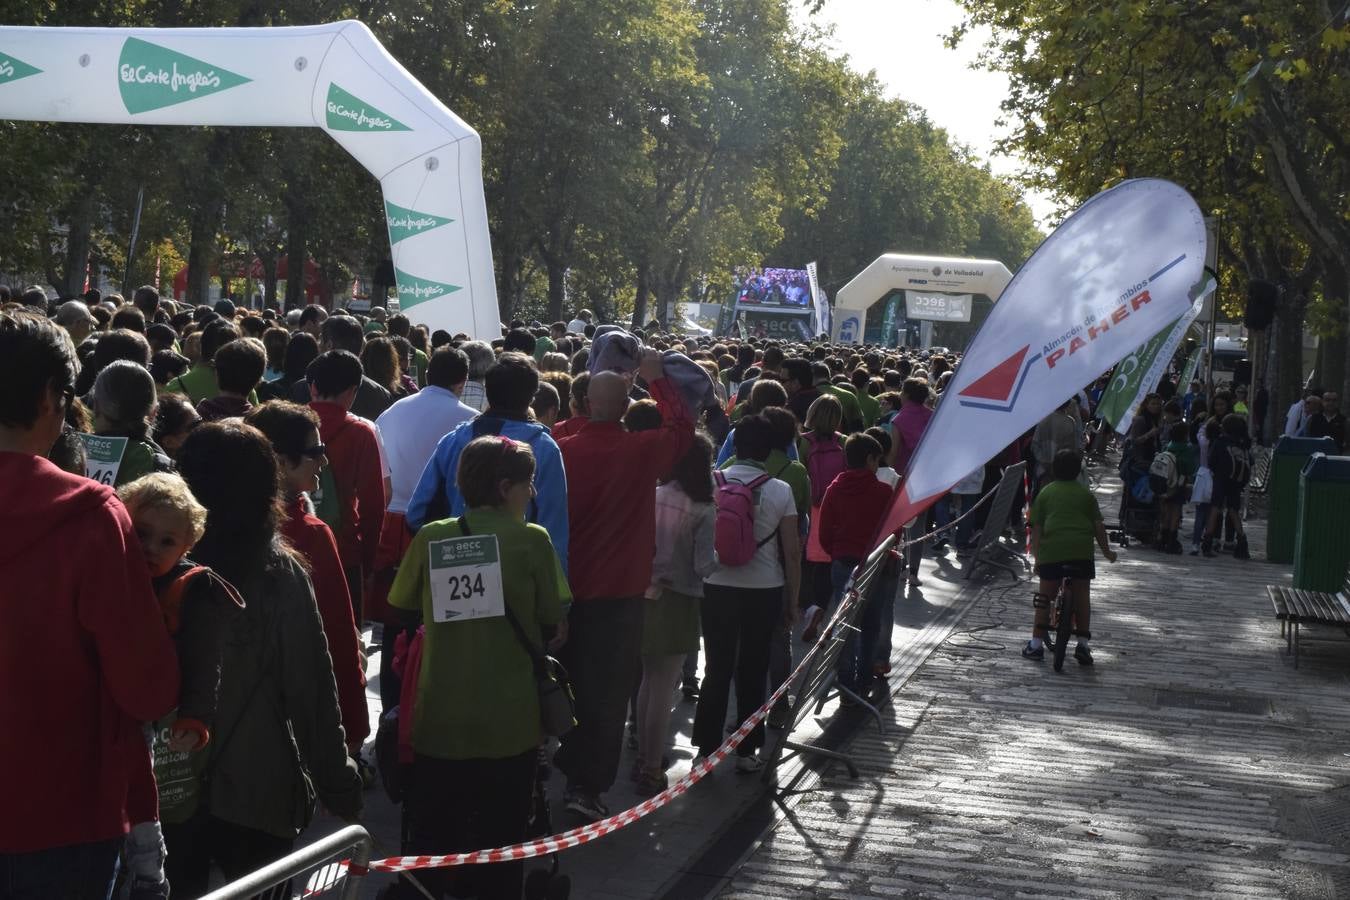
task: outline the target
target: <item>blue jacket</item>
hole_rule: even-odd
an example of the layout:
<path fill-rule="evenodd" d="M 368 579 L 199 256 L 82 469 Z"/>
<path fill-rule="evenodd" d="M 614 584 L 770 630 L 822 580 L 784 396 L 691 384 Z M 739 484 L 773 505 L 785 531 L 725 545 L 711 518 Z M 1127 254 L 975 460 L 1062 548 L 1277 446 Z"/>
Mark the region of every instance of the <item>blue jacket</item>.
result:
<path fill-rule="evenodd" d="M 537 423 L 494 417 L 486 413 L 476 419 L 461 424 L 442 438 L 413 492 L 406 514 L 407 525 L 414 533 L 429 521 L 462 515 L 465 505 L 456 482 L 460 454 L 465 446 L 476 437 L 486 434 L 498 434 L 529 444 L 536 459 L 535 485 L 536 497 L 531 504 L 529 519 L 547 530 L 564 571 L 567 566 L 569 529 L 566 478 L 559 448 L 546 427 Z"/>

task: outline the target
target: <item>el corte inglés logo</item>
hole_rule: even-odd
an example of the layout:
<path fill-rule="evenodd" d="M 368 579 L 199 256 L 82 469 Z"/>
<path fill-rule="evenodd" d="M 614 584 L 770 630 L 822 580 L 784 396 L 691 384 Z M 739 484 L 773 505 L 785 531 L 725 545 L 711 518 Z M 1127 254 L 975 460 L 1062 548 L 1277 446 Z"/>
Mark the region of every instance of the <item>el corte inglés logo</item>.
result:
<path fill-rule="evenodd" d="M 41 70 L 5 53 L 0 53 L 0 84 L 12 82 L 32 75 L 39 74 Z"/>
<path fill-rule="evenodd" d="M 386 201 L 386 218 L 391 244 L 444 225 L 452 223 L 453 219 L 415 211 Z"/>
<path fill-rule="evenodd" d="M 129 113 L 136 114 L 185 102 L 249 83 L 251 79 L 170 49 L 136 38 L 128 38 L 123 46 L 118 66 L 118 84 L 122 99 Z"/>
<path fill-rule="evenodd" d="M 410 275 L 396 268 L 395 273 L 400 304 L 400 308 L 405 310 L 410 307 L 461 290 L 460 286 L 425 279 Z"/>
<path fill-rule="evenodd" d="M 329 129 L 340 131 L 362 131 L 379 132 L 410 131 L 407 126 L 373 106 L 356 97 L 335 84 L 330 83 L 326 104 L 326 122 Z"/>

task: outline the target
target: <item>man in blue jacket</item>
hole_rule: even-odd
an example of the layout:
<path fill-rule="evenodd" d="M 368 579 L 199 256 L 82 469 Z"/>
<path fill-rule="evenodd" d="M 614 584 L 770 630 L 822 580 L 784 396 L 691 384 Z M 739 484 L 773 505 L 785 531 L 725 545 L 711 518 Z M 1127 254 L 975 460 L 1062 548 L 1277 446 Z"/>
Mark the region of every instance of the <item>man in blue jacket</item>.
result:
<path fill-rule="evenodd" d="M 482 415 L 457 427 L 442 438 L 413 492 L 406 514 L 408 527 L 415 532 L 428 522 L 461 515 L 465 505 L 455 482 L 460 454 L 465 446 L 476 437 L 498 434 L 529 444 L 536 458 L 535 497 L 530 506 L 529 519 L 547 529 L 565 573 L 567 565 L 569 528 L 566 477 L 559 449 L 546 427 L 529 420 L 530 407 L 538 388 L 539 376 L 531 358 L 519 352 L 504 352 L 487 372 L 484 380 L 488 407 Z"/>

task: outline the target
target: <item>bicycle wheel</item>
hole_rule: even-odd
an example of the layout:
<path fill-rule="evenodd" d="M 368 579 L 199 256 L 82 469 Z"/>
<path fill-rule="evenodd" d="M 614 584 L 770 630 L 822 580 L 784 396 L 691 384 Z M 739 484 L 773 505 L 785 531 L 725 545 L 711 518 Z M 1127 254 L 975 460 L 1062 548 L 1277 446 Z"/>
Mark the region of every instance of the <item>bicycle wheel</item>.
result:
<path fill-rule="evenodd" d="M 1056 600 L 1056 623 L 1055 638 L 1053 650 L 1053 665 L 1056 672 L 1062 671 L 1069 639 L 1072 628 L 1073 611 L 1072 598 L 1069 579 L 1065 579 L 1061 584 Z"/>

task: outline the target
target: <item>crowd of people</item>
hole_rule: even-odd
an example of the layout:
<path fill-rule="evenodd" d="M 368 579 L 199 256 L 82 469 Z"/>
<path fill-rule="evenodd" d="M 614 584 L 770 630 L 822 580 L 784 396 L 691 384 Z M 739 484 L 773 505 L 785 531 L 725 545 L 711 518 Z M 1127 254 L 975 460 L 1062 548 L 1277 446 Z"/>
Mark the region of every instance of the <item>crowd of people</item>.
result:
<path fill-rule="evenodd" d="M 407 747 L 405 854 L 441 853 L 508 845 L 528 838 L 542 758 L 566 776 L 565 809 L 589 821 L 610 815 L 604 797 L 623 774 L 646 796 L 668 786 L 671 714 L 681 695 L 697 704 L 691 738 L 700 756 L 724 742 L 733 681 L 737 721 L 756 711 L 818 632 L 856 565 L 872 548 L 896 487 L 953 375 L 954 357 L 829 344 L 697 338 L 595 325 L 589 312 L 550 326 L 513 322 L 490 342 L 428 329 L 378 307 L 365 315 L 310 306 L 286 312 L 175 304 L 145 286 L 133 293 L 51 303 L 39 288 L 0 301 L 0 459 L 7 502 L 0 507 L 6 585 L 0 671 L 25 687 L 0 699 L 9 721 L 32 724 L 0 737 L 0 759 L 18 773 L 12 807 L 29 811 L 0 827 L 0 870 L 14 897 L 106 897 L 119 876 L 136 898 L 203 894 L 213 866 L 233 879 L 289 852 L 319 805 L 355 821 L 374 775 L 362 749 L 371 733 L 365 681 L 373 676 Z M 1096 390 L 1088 389 L 964 480 L 909 532 L 943 528 L 926 552 L 969 554 L 979 531 L 1022 528 L 1021 503 L 1007 523 L 963 516 L 1010 464 L 1031 460 L 1040 485 L 1077 479 L 1068 459 L 1089 444 Z M 1232 504 L 1216 459 L 1235 441 L 1231 398 L 1188 398 L 1189 417 L 1149 400 L 1126 439 L 1129 464 L 1176 452 L 1183 486 L 1199 458 L 1215 475 L 1200 546 L 1208 555 Z M 889 671 L 891 611 L 900 583 L 920 587 L 923 543 L 888 561 L 839 660 L 838 683 L 858 698 Z M 519 862 L 431 873 L 423 883 L 460 896 L 519 898 L 524 870 Z M 546 730 L 539 682 L 546 655 L 561 661 L 575 701 L 572 727 Z M 764 723 L 737 748 L 736 772 L 763 768 Z M 1046 488 L 1051 498 L 1030 510 L 1042 551 L 1057 495 L 1081 505 L 1081 496 Z M 1335 427 L 1334 399 L 1321 396 L 1322 410 L 1305 400 L 1299 427 Z M 631 772 L 619 772 L 626 741 L 638 751 Z M 786 702 L 768 718 L 769 728 L 786 725 Z M 1173 516 L 1160 538 L 1170 546 L 1179 525 Z"/>

